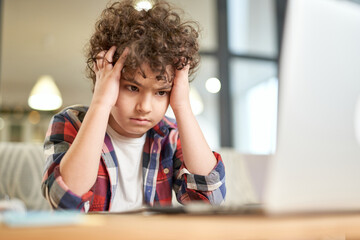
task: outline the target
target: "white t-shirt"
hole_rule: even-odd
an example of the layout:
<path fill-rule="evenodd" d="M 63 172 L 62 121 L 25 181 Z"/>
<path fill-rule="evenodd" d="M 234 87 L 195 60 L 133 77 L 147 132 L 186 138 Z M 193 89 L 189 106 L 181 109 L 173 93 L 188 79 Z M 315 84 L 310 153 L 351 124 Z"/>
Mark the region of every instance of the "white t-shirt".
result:
<path fill-rule="evenodd" d="M 142 161 L 143 148 L 145 143 L 146 134 L 139 138 L 130 138 L 120 135 L 108 125 L 107 129 L 107 133 L 111 138 L 118 161 L 118 180 L 117 187 L 115 191 L 115 196 L 110 208 L 110 211 L 114 211 L 119 212 L 139 208 L 143 205 L 144 198 L 143 191 Z"/>

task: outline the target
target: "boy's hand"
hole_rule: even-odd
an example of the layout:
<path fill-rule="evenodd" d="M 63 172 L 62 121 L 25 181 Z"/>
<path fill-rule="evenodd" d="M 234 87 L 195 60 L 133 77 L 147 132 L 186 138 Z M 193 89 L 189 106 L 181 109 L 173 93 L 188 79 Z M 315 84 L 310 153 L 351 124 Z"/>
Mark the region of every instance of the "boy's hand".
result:
<path fill-rule="evenodd" d="M 100 105 L 109 107 L 110 108 L 115 105 L 119 93 L 121 72 L 123 68 L 129 49 L 126 47 L 122 54 L 117 61 L 113 67 L 113 63 L 112 65 L 113 56 L 116 50 L 116 46 L 112 46 L 108 51 L 103 51 L 98 54 L 96 58 L 96 62 L 93 69 L 96 74 L 96 81 L 93 96 L 92 103 L 100 104 Z"/>
<path fill-rule="evenodd" d="M 216 165 L 217 161 L 207 143 L 195 116 L 191 110 L 189 95 L 190 89 L 188 80 L 189 64 L 183 69 L 176 72 L 170 98 L 170 104 L 174 112 L 176 119 L 181 143 L 183 159 L 187 170 L 193 174 L 207 176 Z"/>
<path fill-rule="evenodd" d="M 189 65 L 187 65 L 181 70 L 176 70 L 172 89 L 170 99 L 170 103 L 171 107 L 176 115 L 178 112 L 182 112 L 184 110 L 191 110 L 189 95 L 190 88 L 189 83 L 188 77 L 189 69 Z"/>

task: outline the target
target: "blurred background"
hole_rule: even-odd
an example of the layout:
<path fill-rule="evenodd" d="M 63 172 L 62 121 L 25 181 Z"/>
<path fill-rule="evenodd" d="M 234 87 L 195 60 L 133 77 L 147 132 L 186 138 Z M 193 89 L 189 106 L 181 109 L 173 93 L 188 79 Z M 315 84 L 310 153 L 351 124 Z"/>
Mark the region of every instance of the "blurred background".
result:
<path fill-rule="evenodd" d="M 200 67 L 191 86 L 191 104 L 210 147 L 222 154 L 227 170 L 227 178 L 228 200 L 245 203 L 262 201 L 263 193 L 270 156 L 275 152 L 278 93 L 278 67 L 285 14 L 286 0 L 168 0 L 185 11 L 185 18 L 197 20 L 201 27 L 200 49 L 201 59 Z M 22 199 L 30 209 L 41 209 L 48 205 L 39 193 L 43 164 L 41 144 L 44 139 L 51 117 L 66 106 L 77 104 L 90 104 L 92 94 L 92 83 L 85 75 L 86 61 L 83 50 L 91 36 L 97 19 L 110 0 L 0 0 L 0 144 L 0 199 L 6 197 L 16 197 Z M 147 6 L 146 0 L 138 0 L 138 3 Z M 347 0 L 355 2 L 360 4 L 360 0 Z M 166 114 L 172 116 L 171 110 Z"/>
<path fill-rule="evenodd" d="M 277 71 L 282 27 L 286 0 L 171 0 L 175 5 L 185 9 L 186 17 L 198 21 L 202 28 L 200 44 L 202 61 L 194 80 L 191 84 L 191 98 L 193 110 L 212 149 L 216 150 L 223 147 L 231 147 L 242 153 L 270 155 L 275 150 L 278 82 Z M 0 84 L 0 140 L 16 142 L 42 142 L 52 115 L 68 105 L 77 104 L 89 104 L 91 99 L 91 83 L 85 76 L 86 60 L 84 56 L 84 47 L 93 32 L 95 22 L 109 0 L 0 0 L 1 13 Z M 46 100 L 34 99 L 45 88 Z M 35 106 L 36 102 L 44 105 L 42 110 Z M 49 105 L 54 102 L 56 108 L 51 111 Z"/>

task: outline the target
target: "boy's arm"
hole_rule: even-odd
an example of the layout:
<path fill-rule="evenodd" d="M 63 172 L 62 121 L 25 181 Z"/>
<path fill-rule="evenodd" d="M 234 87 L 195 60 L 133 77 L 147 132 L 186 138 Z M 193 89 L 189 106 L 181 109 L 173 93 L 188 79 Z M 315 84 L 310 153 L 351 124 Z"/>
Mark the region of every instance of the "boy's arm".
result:
<path fill-rule="evenodd" d="M 43 196 L 48 200 L 51 206 L 55 209 L 81 209 L 86 211 L 83 204 L 88 201 L 92 201 L 93 195 L 93 191 L 90 190 L 88 193 L 81 196 L 73 193 L 64 182 L 60 173 L 59 166 L 65 154 L 73 143 L 85 114 L 89 108 L 82 106 L 72 106 L 57 114 L 51 119 L 44 143 L 44 153 L 46 161 L 41 187 Z"/>
<path fill-rule="evenodd" d="M 109 116 L 109 110 L 102 106 L 91 104 L 86 114 L 78 133 L 70 147 L 64 156 L 60 163 L 60 173 L 64 182 L 72 192 L 80 196 L 88 192 L 95 182 L 97 177 L 99 161 L 104 140 L 107 123 Z"/>
<path fill-rule="evenodd" d="M 174 112 L 177 122 L 182 148 L 183 159 L 187 169 L 193 174 L 206 176 L 211 172 L 216 165 L 217 161 L 206 141 L 195 117 L 191 109 L 189 97 L 189 86 L 188 77 L 189 65 L 180 70 L 176 70 L 176 73 L 170 99 L 170 104 Z"/>
<path fill-rule="evenodd" d="M 77 135 L 74 141 L 60 163 L 60 172 L 64 182 L 68 186 L 71 191 L 80 196 L 88 192 L 96 181 L 101 153 L 104 142 L 105 133 L 110 114 L 111 108 L 115 103 L 118 96 L 120 81 L 121 70 L 125 61 L 128 50 L 126 49 L 113 67 L 111 63 L 116 48 L 112 46 L 107 53 L 101 52 L 95 65 L 94 70 L 96 73 L 96 81 L 92 101 Z"/>

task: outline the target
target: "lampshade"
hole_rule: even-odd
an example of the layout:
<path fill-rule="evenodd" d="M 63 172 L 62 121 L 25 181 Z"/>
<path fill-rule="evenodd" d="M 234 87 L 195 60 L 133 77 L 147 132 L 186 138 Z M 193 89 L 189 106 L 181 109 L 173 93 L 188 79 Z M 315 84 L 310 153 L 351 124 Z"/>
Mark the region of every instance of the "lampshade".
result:
<path fill-rule="evenodd" d="M 28 99 L 28 103 L 31 108 L 33 109 L 46 111 L 55 110 L 61 107 L 62 103 L 62 98 L 59 90 L 55 83 L 55 82 L 52 77 L 48 75 L 43 75 L 45 76 L 41 76 L 32 89 L 30 95 Z"/>

